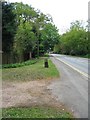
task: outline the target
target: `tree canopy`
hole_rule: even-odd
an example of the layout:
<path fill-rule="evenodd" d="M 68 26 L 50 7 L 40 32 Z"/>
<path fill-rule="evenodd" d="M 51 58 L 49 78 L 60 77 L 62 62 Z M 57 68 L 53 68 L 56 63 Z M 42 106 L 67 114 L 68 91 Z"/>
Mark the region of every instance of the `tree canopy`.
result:
<path fill-rule="evenodd" d="M 82 22 L 78 21 L 74 21 L 76 22 L 72 22 L 70 28 L 65 34 L 61 35 L 59 42 L 59 44 L 55 46 L 54 50 L 56 51 L 54 52 L 59 52 L 64 54 L 77 55 L 87 55 L 88 53 L 88 33 L 84 27 L 83 26 Z"/>
<path fill-rule="evenodd" d="M 59 40 L 59 36 L 58 31 L 56 27 L 53 23 L 52 17 L 50 15 L 46 15 L 44 14 L 40 11 L 35 9 L 29 5 L 21 3 L 11 3 L 3 2 L 3 47 L 3 51 L 8 53 L 13 52 L 13 54 L 20 58 L 21 59 L 23 59 L 24 56 L 26 54 L 30 56 L 31 59 L 33 53 L 35 55 L 33 56 L 38 56 L 47 52 L 51 50 L 53 50 L 55 44 L 57 44 Z M 22 55 L 23 57 L 21 57 Z M 23 60 L 19 60 L 21 61 Z"/>
<path fill-rule="evenodd" d="M 82 22 L 82 21 L 75 20 L 77 21 L 71 23 L 70 29 L 65 33 L 61 35 L 58 32 L 58 30 L 56 26 L 54 25 L 52 17 L 48 14 L 46 15 L 39 10 L 35 10 L 32 6 L 26 4 L 15 2 L 17 3 L 14 3 L 2 2 L 2 45 L 3 52 L 9 54 L 9 55 L 12 54 L 16 60 L 19 58 L 19 62 L 33 57 L 39 57 L 39 55 L 42 55 L 47 52 L 53 51 L 57 53 L 60 53 L 74 55 L 87 55 L 88 53 L 88 37 L 90 33 L 90 32 L 87 31 L 87 28 L 85 28 Z"/>
<path fill-rule="evenodd" d="M 14 38 L 14 36 L 16 32 L 16 27 L 15 18 L 16 16 L 13 12 L 13 8 L 12 4 L 6 2 L 2 2 L 2 48 L 3 52 L 7 53 L 11 53 L 10 52 L 12 49 Z"/>

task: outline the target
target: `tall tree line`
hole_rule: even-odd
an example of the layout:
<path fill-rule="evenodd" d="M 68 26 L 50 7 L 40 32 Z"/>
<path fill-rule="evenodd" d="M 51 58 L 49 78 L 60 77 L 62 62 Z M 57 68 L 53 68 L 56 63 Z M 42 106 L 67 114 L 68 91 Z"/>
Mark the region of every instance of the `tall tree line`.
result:
<path fill-rule="evenodd" d="M 2 29 L 2 48 L 4 56 L 6 53 L 7 57 L 7 64 L 8 62 L 8 56 L 10 59 L 10 55 L 13 59 L 13 62 L 20 62 L 24 60 L 30 59 L 33 57 L 39 57 L 39 55 L 41 55 L 51 50 L 53 50 L 55 43 L 56 45 L 59 40 L 59 37 L 58 30 L 54 24 L 51 16 L 50 15 L 46 15 L 44 14 L 40 11 L 35 9 L 29 5 L 21 3 L 12 3 L 2 2 L 2 18 L 3 22 Z"/>
<path fill-rule="evenodd" d="M 89 44 L 88 37 L 88 33 L 89 33 L 86 26 L 85 28 L 82 21 L 75 20 L 77 21 L 71 23 L 70 29 L 65 33 L 61 35 L 59 42 L 59 44 L 55 45 L 54 50 L 54 52 L 59 53 L 70 55 L 83 55 L 81 56 L 86 55 L 90 54 L 88 52 Z"/>
<path fill-rule="evenodd" d="M 82 22 L 78 21 L 72 22 L 69 30 L 65 33 L 61 35 L 58 32 L 58 30 L 56 26 L 54 25 L 52 17 L 50 15 L 46 15 L 44 14 L 39 10 L 34 10 L 36 9 L 31 6 L 26 4 L 15 2 L 17 3 L 14 3 L 2 2 L 2 42 L 3 58 L 3 62 L 5 59 L 5 63 L 16 62 L 21 62 L 25 60 L 31 59 L 33 57 L 38 57 L 46 53 L 46 52 L 53 51 L 56 53 L 59 53 L 71 55 L 85 55 L 89 54 L 88 51 L 89 47 L 88 36 L 90 36 L 90 31 L 89 31 L 83 26 Z"/>

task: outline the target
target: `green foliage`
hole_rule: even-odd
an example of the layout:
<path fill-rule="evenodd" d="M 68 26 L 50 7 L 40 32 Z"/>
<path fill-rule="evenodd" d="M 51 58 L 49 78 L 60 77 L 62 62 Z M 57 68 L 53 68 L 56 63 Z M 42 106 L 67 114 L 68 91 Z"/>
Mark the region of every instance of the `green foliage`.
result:
<path fill-rule="evenodd" d="M 72 118 L 73 116 L 69 113 L 65 111 L 64 112 L 61 108 L 60 110 L 50 107 L 41 107 L 37 106 L 39 107 L 24 108 L 7 108 L 2 110 L 3 116 L 2 114 L 3 118 L 28 118 L 26 119 L 31 118 Z"/>
<path fill-rule="evenodd" d="M 45 52 L 44 57 L 49 57 L 49 55 L 50 54 L 46 53 Z"/>
<path fill-rule="evenodd" d="M 10 64 L 6 64 L 2 65 L 2 68 L 15 68 L 25 66 L 34 64 L 38 61 L 36 59 L 34 60 L 30 60 L 20 63 Z"/>
<path fill-rule="evenodd" d="M 89 44 L 88 43 L 88 37 L 89 35 L 85 28 L 83 26 L 82 22 L 78 21 L 72 22 L 71 25 L 70 29 L 64 34 L 60 36 L 56 27 L 52 22 L 52 19 L 50 15 L 46 15 L 41 12 L 42 11 L 36 10 L 32 7 L 26 4 L 20 3 L 11 3 L 3 2 L 2 5 L 3 21 L 2 37 L 3 39 L 2 44 L 4 54 L 5 52 L 10 54 L 15 57 L 15 59 L 19 61 L 20 62 L 26 60 L 26 58 L 23 58 L 27 55 L 28 56 L 27 59 L 31 58 L 32 56 L 37 57 L 44 55 L 44 53 L 46 53 L 54 50 L 55 53 L 59 53 L 75 55 L 87 55 L 88 53 Z"/>
<path fill-rule="evenodd" d="M 17 25 L 20 25 L 22 18 L 24 23 L 27 22 L 33 21 L 35 17 L 36 18 L 37 17 L 37 13 L 34 9 L 34 8 L 26 4 L 21 3 L 23 2 L 20 3 L 16 2 L 17 3 L 12 3 L 14 6 L 14 11 L 13 11 L 16 15 L 16 19 Z"/>
<path fill-rule="evenodd" d="M 24 24 L 22 23 L 18 26 L 17 35 L 16 33 L 15 39 L 14 48 L 17 52 L 21 53 L 22 52 L 27 52 L 28 53 L 33 50 L 33 46 L 34 48 L 36 38 L 34 33 L 32 31 L 32 27 L 29 22 L 25 22 Z"/>
<path fill-rule="evenodd" d="M 12 50 L 13 46 L 14 36 L 16 32 L 16 24 L 15 19 L 16 15 L 13 13 L 13 9 L 14 9 L 12 4 L 11 3 L 3 2 L 2 3 L 2 48 L 3 52 L 8 53 L 10 53 Z"/>
<path fill-rule="evenodd" d="M 30 58 L 32 57 L 32 53 L 36 45 L 36 36 L 34 32 L 33 31 L 33 23 L 34 21 L 37 17 L 37 12 L 30 6 L 26 4 L 20 3 L 14 3 L 15 8 L 14 12 L 16 15 L 16 19 L 18 27 L 16 34 L 14 38 L 15 38 L 14 44 L 12 45 L 14 45 L 13 49 L 14 47 L 14 52 L 16 52 L 18 57 L 19 57 L 19 58 L 21 62 L 23 58 L 24 60 L 24 54 L 28 54 L 29 55 L 28 53 L 30 53 Z"/>
<path fill-rule="evenodd" d="M 55 44 L 58 43 L 59 39 L 59 36 L 57 28 L 53 25 L 51 16 L 50 15 L 46 15 L 41 12 L 42 11 L 36 10 L 32 7 L 26 4 L 15 2 L 17 3 L 7 3 L 3 2 L 3 51 L 5 52 L 9 52 L 13 55 L 15 55 L 16 60 L 19 60 L 19 62 L 24 61 L 25 58 L 24 57 L 26 53 L 31 58 L 33 53 L 34 58 L 35 56 L 39 57 L 39 55 L 43 55 L 45 52 L 49 52 L 49 51 L 53 50 Z M 29 58 L 28 56 L 27 58 Z"/>
<path fill-rule="evenodd" d="M 58 45 L 57 43 L 54 47 L 54 53 L 60 53 L 60 42 Z"/>
<path fill-rule="evenodd" d="M 66 33 L 61 36 L 59 44 L 55 47 L 58 47 L 54 49 L 56 50 L 53 51 L 58 52 L 60 51 L 60 53 L 74 55 L 84 55 L 88 54 L 88 34 L 86 30 L 85 31 L 84 27 L 82 27 L 81 23 L 79 21 L 75 21 L 77 22 L 71 24 L 70 30 L 66 32 Z"/>
<path fill-rule="evenodd" d="M 50 42 L 53 42 L 51 44 L 52 49 L 54 46 L 54 45 L 56 42 L 57 41 L 54 36 L 56 36 L 57 30 L 50 22 L 51 21 L 51 17 L 46 15 L 45 15 L 39 11 L 35 11 L 31 6 L 26 5 L 22 3 L 16 3 L 14 4 L 15 8 L 14 13 L 16 13 L 16 19 L 18 20 L 16 20 L 18 24 L 18 27 L 17 32 L 15 36 L 14 47 L 14 51 L 17 52 L 18 56 L 20 56 L 27 53 L 31 52 L 32 53 L 36 55 L 33 55 L 39 57 L 39 53 L 41 55 L 45 53 L 46 51 L 45 47 L 46 45 L 45 43 L 49 41 L 48 46 L 48 50 L 50 46 Z M 50 36 L 50 41 L 48 39 L 49 39 L 49 30 L 47 33 L 41 32 L 45 30 L 44 29 L 50 29 L 52 34 Z M 45 39 L 42 40 L 42 36 L 48 36 L 48 38 L 47 40 Z M 21 58 L 22 60 L 22 57 Z"/>
<path fill-rule="evenodd" d="M 57 44 L 59 42 L 60 36 L 58 32 L 58 29 L 54 26 L 56 25 L 52 25 L 51 23 L 48 23 L 48 25 L 47 23 L 42 31 L 41 37 L 43 46 L 44 46 L 44 50 L 47 52 L 52 51 L 56 43 Z"/>

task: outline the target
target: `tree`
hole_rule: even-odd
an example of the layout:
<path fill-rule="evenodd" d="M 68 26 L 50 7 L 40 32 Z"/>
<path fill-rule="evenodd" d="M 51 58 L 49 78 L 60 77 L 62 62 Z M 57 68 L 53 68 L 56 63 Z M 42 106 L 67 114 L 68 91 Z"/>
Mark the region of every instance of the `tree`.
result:
<path fill-rule="evenodd" d="M 30 60 L 32 57 L 32 52 L 34 48 L 36 41 L 36 37 L 34 33 L 33 31 L 32 33 L 32 25 L 31 27 L 30 22 L 27 22 L 23 23 L 23 20 L 20 25 L 18 27 L 17 33 L 15 37 L 14 49 L 15 49 L 20 56 L 20 54 L 23 55 L 23 53 L 29 53 Z"/>
<path fill-rule="evenodd" d="M 14 6 L 10 3 L 6 2 L 2 2 L 2 45 L 3 55 L 2 53 L 3 57 L 2 55 L 3 63 L 7 64 L 6 63 L 14 62 L 13 61 L 13 56 L 12 58 L 13 54 L 13 49 L 14 35 L 15 37 L 17 27 L 16 24 L 15 20 L 16 16 L 13 12 L 14 8 Z"/>
<path fill-rule="evenodd" d="M 57 50 L 64 54 L 79 55 L 84 55 L 88 54 L 88 36 L 85 28 L 84 28 L 82 23 L 78 21 L 71 23 L 71 27 L 70 28 L 66 33 L 61 36 L 58 47 L 59 47 L 59 50 Z"/>
<path fill-rule="evenodd" d="M 26 4 L 20 3 L 13 3 L 7 4 L 5 3 L 6 8 L 4 7 L 5 10 L 7 7 L 7 11 L 8 15 L 7 17 L 7 13 L 5 16 L 5 26 L 3 28 L 5 31 L 7 28 L 6 34 L 8 31 L 8 43 L 6 39 L 3 40 L 6 40 L 5 45 L 4 43 L 3 48 L 6 49 L 6 52 L 9 51 L 9 52 L 13 51 L 13 56 L 15 56 L 15 59 L 19 57 L 19 60 L 22 61 L 24 60 L 24 55 L 27 54 L 31 57 L 30 58 L 32 57 L 32 53 L 34 54 L 35 52 L 35 56 L 39 57 L 39 54 L 44 53 L 50 50 L 53 50 L 54 46 L 58 41 L 59 40 L 59 36 L 58 31 L 54 24 L 52 23 L 52 19 L 50 15 L 46 15 L 41 12 L 38 10 L 36 10 L 30 6 Z M 5 48 L 6 46 L 6 45 L 8 46 L 7 49 Z M 6 20 L 7 18 L 8 20 L 8 23 Z M 8 16 L 11 18 L 8 19 Z M 10 14 L 12 16 L 10 17 Z M 15 27 L 15 32 L 14 30 Z M 6 24 L 7 23 L 9 24 Z"/>
<path fill-rule="evenodd" d="M 14 36 L 16 32 L 16 27 L 15 18 L 16 16 L 13 12 L 13 5 L 11 3 L 3 2 L 2 3 L 2 49 L 4 53 L 10 53 L 12 50 L 14 38 Z"/>
<path fill-rule="evenodd" d="M 72 46 L 70 53 L 71 54 L 75 53 L 73 54 L 77 55 L 86 55 L 88 50 L 87 48 L 88 44 L 88 37 L 86 32 L 86 28 L 85 30 L 83 23 L 78 21 L 77 21 L 72 25 L 71 26 L 70 33 L 69 33 L 71 37 L 70 40 L 71 38 L 70 42 L 70 46 Z"/>
<path fill-rule="evenodd" d="M 48 25 L 47 23 L 42 31 L 41 37 L 42 41 L 42 43 L 44 47 L 45 52 L 52 51 L 54 49 L 54 45 L 57 44 L 60 38 L 60 36 L 58 32 L 58 29 L 55 27 L 56 26 L 51 23 L 48 23 Z"/>
<path fill-rule="evenodd" d="M 39 53 L 40 39 L 41 29 L 43 29 L 44 25 L 50 21 L 51 19 L 51 16 L 49 21 L 49 18 L 48 17 L 38 10 L 39 11 L 35 11 L 31 6 L 25 5 L 22 3 L 17 3 L 13 4 L 15 5 L 15 11 L 14 11 L 16 15 L 17 13 L 17 17 L 16 21 L 18 25 L 20 25 L 22 20 L 23 23 L 21 24 L 24 24 L 28 22 L 32 28 L 32 30 L 31 30 L 34 35 L 35 37 L 36 35 L 36 44 L 35 44 L 37 48 L 37 53 L 36 53 L 39 58 Z M 36 47 L 34 50 L 36 51 Z M 28 34 L 28 31 L 27 32 Z"/>
<path fill-rule="evenodd" d="M 46 25 L 47 24 L 52 21 L 51 17 L 49 15 L 49 19 L 48 16 L 43 14 L 42 12 L 38 11 L 37 10 L 38 14 L 38 15 L 34 22 L 33 29 L 34 33 L 35 32 L 37 39 L 37 56 L 39 59 L 40 50 L 38 49 L 42 48 L 44 48 L 39 46 L 43 46 L 41 42 L 42 39 L 41 38 L 42 31 Z"/>
<path fill-rule="evenodd" d="M 15 2 L 17 3 L 11 3 L 14 4 L 14 12 L 16 15 L 16 19 L 17 25 L 20 25 L 20 21 L 23 19 L 24 24 L 26 22 L 34 22 L 35 18 L 36 20 L 37 14 L 37 13 L 34 9 L 34 8 L 26 4 L 21 3 L 23 2 L 19 3 Z"/>

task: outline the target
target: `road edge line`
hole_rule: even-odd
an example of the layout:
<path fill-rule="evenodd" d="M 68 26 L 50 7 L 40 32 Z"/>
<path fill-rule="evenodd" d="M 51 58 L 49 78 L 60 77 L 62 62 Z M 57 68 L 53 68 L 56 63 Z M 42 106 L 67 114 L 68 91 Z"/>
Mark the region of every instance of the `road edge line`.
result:
<path fill-rule="evenodd" d="M 85 73 L 81 71 L 69 64 L 63 61 L 58 58 L 55 57 L 56 59 L 62 62 L 70 67 L 81 74 L 88 78 L 90 78 L 88 75 L 88 74 Z"/>

